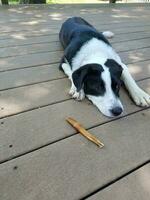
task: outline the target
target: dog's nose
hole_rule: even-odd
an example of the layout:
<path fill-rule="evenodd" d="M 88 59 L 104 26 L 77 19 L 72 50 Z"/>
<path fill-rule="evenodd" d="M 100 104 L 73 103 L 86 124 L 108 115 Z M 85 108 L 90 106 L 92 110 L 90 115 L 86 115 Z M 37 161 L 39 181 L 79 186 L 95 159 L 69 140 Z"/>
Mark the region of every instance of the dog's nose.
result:
<path fill-rule="evenodd" d="M 122 109 L 121 107 L 114 107 L 111 111 L 114 116 L 117 116 L 121 114 L 123 110 Z"/>

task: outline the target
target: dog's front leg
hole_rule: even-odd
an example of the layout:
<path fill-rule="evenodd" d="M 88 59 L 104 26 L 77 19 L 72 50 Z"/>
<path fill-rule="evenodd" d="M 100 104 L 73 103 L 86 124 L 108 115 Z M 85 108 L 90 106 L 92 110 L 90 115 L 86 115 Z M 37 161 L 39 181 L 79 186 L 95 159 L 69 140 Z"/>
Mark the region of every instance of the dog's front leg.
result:
<path fill-rule="evenodd" d="M 72 71 L 70 66 L 68 66 L 70 65 L 66 63 L 62 63 L 62 66 L 61 66 L 65 74 L 67 75 L 71 82 L 71 87 L 69 92 L 69 96 L 70 95 L 75 99 L 80 101 L 84 99 L 85 97 L 84 90 L 82 89 L 78 92 L 77 93 L 77 88 L 75 86 L 73 82 L 72 75 Z"/>
<path fill-rule="evenodd" d="M 136 105 L 144 107 L 146 107 L 150 106 L 150 95 L 148 94 L 144 91 L 137 85 L 135 81 L 132 77 L 128 70 L 127 66 L 126 65 L 122 63 L 121 65 L 123 68 L 122 77 L 123 83 L 124 81 L 125 86 L 129 92 L 129 93 L 134 101 Z"/>

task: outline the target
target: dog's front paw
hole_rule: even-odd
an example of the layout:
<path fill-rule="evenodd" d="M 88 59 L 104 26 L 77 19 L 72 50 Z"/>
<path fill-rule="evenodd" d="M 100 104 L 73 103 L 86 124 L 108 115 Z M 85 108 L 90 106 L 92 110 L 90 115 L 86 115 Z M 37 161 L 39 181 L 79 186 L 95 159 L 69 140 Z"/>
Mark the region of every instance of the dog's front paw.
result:
<path fill-rule="evenodd" d="M 143 107 L 147 107 L 150 106 L 150 95 L 146 93 L 146 92 L 139 88 L 133 95 L 132 93 L 132 97 L 136 105 Z"/>
<path fill-rule="evenodd" d="M 79 101 L 83 100 L 85 97 L 84 91 L 82 90 L 81 90 L 78 92 L 77 92 L 75 87 L 71 87 L 70 91 L 69 92 L 69 93 L 72 97 L 73 98 Z"/>
<path fill-rule="evenodd" d="M 76 91 L 76 87 L 73 85 L 72 84 L 70 91 L 69 90 L 69 95 L 73 96 Z"/>
<path fill-rule="evenodd" d="M 85 97 L 84 91 L 82 90 L 78 92 L 75 92 L 72 97 L 79 101 L 83 100 Z"/>

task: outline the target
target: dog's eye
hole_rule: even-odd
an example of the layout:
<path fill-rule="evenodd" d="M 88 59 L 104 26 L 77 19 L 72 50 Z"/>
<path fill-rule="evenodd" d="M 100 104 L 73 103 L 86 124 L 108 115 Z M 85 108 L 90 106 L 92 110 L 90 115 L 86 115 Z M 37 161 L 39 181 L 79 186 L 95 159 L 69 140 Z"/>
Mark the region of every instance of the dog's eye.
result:
<path fill-rule="evenodd" d="M 119 90 L 120 88 L 121 83 L 118 81 L 113 80 L 112 83 L 112 88 L 116 90 Z"/>
<path fill-rule="evenodd" d="M 117 84 L 115 88 L 116 92 L 119 93 L 120 87 L 121 86 Z"/>
<path fill-rule="evenodd" d="M 117 96 L 119 96 L 120 83 L 119 85 L 118 83 L 113 81 L 112 84 L 112 89 Z"/>
<path fill-rule="evenodd" d="M 120 86 L 117 84 L 116 86 L 116 90 L 119 90 Z"/>

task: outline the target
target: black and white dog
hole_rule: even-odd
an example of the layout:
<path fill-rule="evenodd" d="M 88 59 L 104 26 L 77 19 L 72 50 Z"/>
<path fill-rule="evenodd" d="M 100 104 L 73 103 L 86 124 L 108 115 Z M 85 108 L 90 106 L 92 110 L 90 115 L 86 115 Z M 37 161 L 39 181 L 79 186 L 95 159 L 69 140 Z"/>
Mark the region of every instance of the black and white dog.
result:
<path fill-rule="evenodd" d="M 121 80 L 124 82 L 125 86 L 129 92 L 136 105 L 145 107 L 150 105 L 150 96 L 138 87 L 136 83 L 130 74 L 127 67 L 121 60 L 119 56 L 112 47 L 109 42 L 106 38 L 111 38 L 113 35 L 113 33 L 108 31 L 104 32 L 99 32 L 91 25 L 83 19 L 79 17 L 73 17 L 64 22 L 61 28 L 59 35 L 60 41 L 64 49 L 64 55 L 61 60 L 60 67 L 69 78 L 71 82 L 71 88 L 69 94 L 74 98 L 78 100 L 82 100 L 85 96 L 95 104 L 100 111 L 105 115 L 111 117 L 120 115 L 123 111 L 123 106 L 119 98 L 119 92 Z"/>

